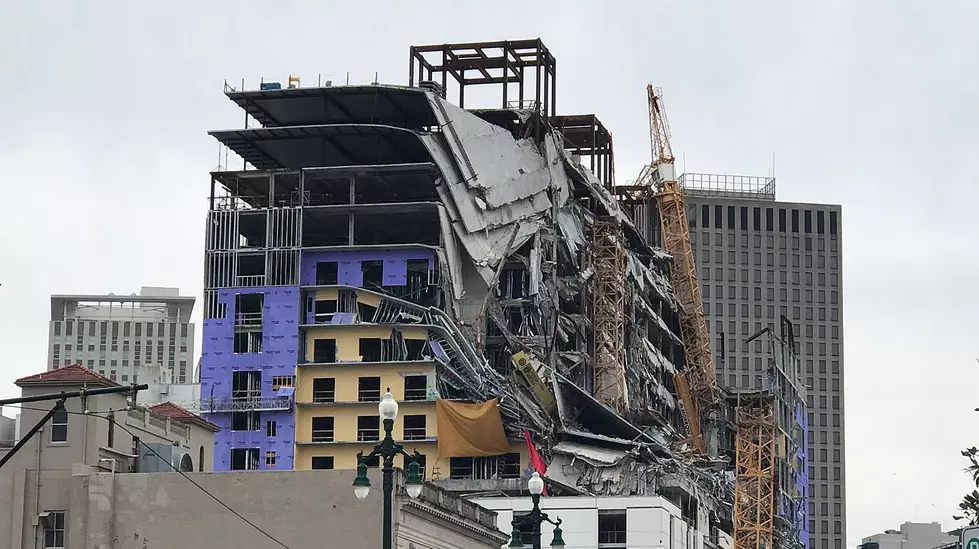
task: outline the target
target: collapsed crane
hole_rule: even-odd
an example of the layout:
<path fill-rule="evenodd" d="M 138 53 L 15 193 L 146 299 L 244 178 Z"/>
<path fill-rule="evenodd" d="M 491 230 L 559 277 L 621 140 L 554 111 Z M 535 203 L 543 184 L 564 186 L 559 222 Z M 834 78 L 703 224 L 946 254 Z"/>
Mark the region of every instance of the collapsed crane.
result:
<path fill-rule="evenodd" d="M 699 283 L 689 233 L 683 196 L 675 173 L 674 158 L 670 143 L 670 132 L 660 89 L 656 89 L 650 84 L 647 88 L 649 110 L 652 162 L 648 183 L 655 189 L 663 247 L 674 258 L 670 279 L 682 307 L 680 318 L 681 335 L 685 352 L 686 368 L 675 375 L 676 390 L 683 404 L 690 432 L 690 444 L 698 454 L 707 454 L 707 446 L 704 438 L 703 425 L 709 411 L 719 405 L 720 397 L 716 379 L 715 367 L 705 320 Z"/>
<path fill-rule="evenodd" d="M 650 84 L 647 89 L 649 111 L 652 164 L 644 183 L 654 187 L 663 247 L 673 258 L 670 279 L 682 307 L 680 323 L 687 367 L 675 375 L 675 386 L 683 405 L 689 426 L 691 447 L 700 455 L 708 454 L 704 433 L 712 411 L 720 406 L 721 400 L 705 317 L 686 215 L 684 197 L 675 173 L 674 158 L 670 143 L 670 132 L 660 89 L 655 88 Z M 738 398 L 735 416 L 735 449 L 734 540 L 736 549 L 769 549 L 773 548 L 775 443 L 775 418 L 770 399 L 762 397 L 749 400 Z"/>

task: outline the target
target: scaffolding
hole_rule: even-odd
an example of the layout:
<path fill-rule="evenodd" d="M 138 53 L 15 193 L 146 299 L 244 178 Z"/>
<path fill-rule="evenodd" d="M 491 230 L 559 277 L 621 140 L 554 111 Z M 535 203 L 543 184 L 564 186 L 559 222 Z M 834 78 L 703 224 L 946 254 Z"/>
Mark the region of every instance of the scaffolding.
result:
<path fill-rule="evenodd" d="M 734 521 L 735 545 L 736 549 L 773 549 L 773 527 L 775 512 L 775 461 L 776 453 L 775 416 L 772 396 L 764 392 L 748 395 L 739 395 L 735 414 L 738 431 L 736 442 Z"/>
<path fill-rule="evenodd" d="M 597 399 L 619 412 L 628 408 L 625 375 L 626 358 L 624 336 L 625 328 L 625 259 L 622 247 L 622 230 L 617 220 L 599 220 L 593 224 L 591 249 L 595 274 L 593 278 L 592 306 L 594 326 L 593 331 L 594 394 Z"/>

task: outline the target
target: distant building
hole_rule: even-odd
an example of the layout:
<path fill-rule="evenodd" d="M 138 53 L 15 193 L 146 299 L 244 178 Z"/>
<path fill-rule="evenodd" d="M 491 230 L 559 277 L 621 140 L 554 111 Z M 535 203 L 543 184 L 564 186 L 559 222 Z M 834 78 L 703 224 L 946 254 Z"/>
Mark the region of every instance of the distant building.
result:
<path fill-rule="evenodd" d="M 958 543 L 958 538 L 957 534 L 943 532 L 941 524 L 937 522 L 921 523 L 906 522 L 901 525 L 899 530 L 889 530 L 863 538 L 862 543 L 859 547 L 863 549 L 933 549 L 940 546 Z"/>
<path fill-rule="evenodd" d="M 0 471 L 0 543 L 1 548 L 76 547 L 71 533 L 72 544 L 65 545 L 65 530 L 83 522 L 81 516 L 76 523 L 64 515 L 72 504 L 77 472 L 171 471 L 174 467 L 187 471 L 210 471 L 212 466 L 213 439 L 218 427 L 170 403 L 152 408 L 130 407 L 125 394 L 107 394 L 67 399 L 64 413 L 57 413 Z M 24 396 L 92 388 L 114 387 L 120 385 L 82 366 L 68 366 L 22 378 L 16 381 Z M 22 427 L 25 432 L 37 423 L 53 405 L 54 401 L 35 403 L 21 409 Z M 110 410 L 115 423 L 108 421 Z M 10 449 L 0 449 L 1 456 Z"/>
<path fill-rule="evenodd" d="M 169 372 L 168 383 L 186 383 L 194 381 L 194 324 L 190 321 L 195 302 L 195 297 L 180 296 L 177 288 L 142 287 L 138 295 L 51 295 L 48 368 L 53 369 L 72 364 L 80 364 L 107 377 L 111 380 L 127 384 L 160 371 Z"/>
<path fill-rule="evenodd" d="M 17 441 L 17 419 L 0 415 L 0 448 L 4 448 L 12 446 Z"/>

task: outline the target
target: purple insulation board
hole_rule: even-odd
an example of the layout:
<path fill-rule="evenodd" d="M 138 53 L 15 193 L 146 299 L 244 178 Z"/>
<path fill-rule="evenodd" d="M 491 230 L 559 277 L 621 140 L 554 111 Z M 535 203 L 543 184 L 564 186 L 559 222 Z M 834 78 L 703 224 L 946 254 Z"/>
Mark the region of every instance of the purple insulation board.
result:
<path fill-rule="evenodd" d="M 376 249 L 312 252 L 302 252 L 301 265 L 300 284 L 304 286 L 316 286 L 316 264 L 322 262 L 337 262 L 337 284 L 363 287 L 362 261 L 382 261 L 382 286 L 403 286 L 407 282 L 407 260 L 428 260 L 429 271 L 434 268 L 435 252 L 427 248 L 398 248 L 388 250 Z"/>
<path fill-rule="evenodd" d="M 234 371 L 261 371 L 261 389 L 263 397 L 275 396 L 272 386 L 272 376 L 295 376 L 299 354 L 300 292 L 298 287 L 256 287 L 218 290 L 218 300 L 225 308 L 223 318 L 204 319 L 201 361 L 201 398 L 230 398 L 232 391 L 232 376 Z M 232 413 L 207 413 L 206 418 L 223 429 L 215 434 L 214 471 L 227 471 L 231 469 L 231 449 L 236 448 L 259 448 L 259 469 L 292 469 L 294 461 L 295 416 L 293 411 L 260 412 L 259 431 L 231 431 Z M 262 351 L 258 353 L 235 354 L 234 347 L 235 294 L 264 294 L 262 330 Z M 275 467 L 266 467 L 266 454 L 275 451 Z M 267 436 L 268 423 L 275 421 L 275 436 Z"/>

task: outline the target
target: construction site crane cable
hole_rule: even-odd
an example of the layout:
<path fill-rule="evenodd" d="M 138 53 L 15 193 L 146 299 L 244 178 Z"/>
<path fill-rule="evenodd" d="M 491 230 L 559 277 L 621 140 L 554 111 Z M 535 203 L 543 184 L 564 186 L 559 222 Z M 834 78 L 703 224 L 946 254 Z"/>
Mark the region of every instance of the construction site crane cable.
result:
<path fill-rule="evenodd" d="M 649 172 L 650 182 L 656 193 L 663 247 L 674 258 L 670 273 L 671 282 L 681 304 L 680 325 L 685 352 L 686 368 L 675 377 L 677 391 L 683 404 L 690 430 L 690 442 L 695 451 L 701 454 L 708 453 L 702 427 L 709 411 L 717 407 L 720 397 L 716 379 L 715 367 L 705 320 L 700 289 L 686 217 L 684 198 L 675 173 L 674 158 L 670 141 L 670 132 L 661 91 L 650 84 L 647 88 L 652 159 L 652 168 Z"/>

